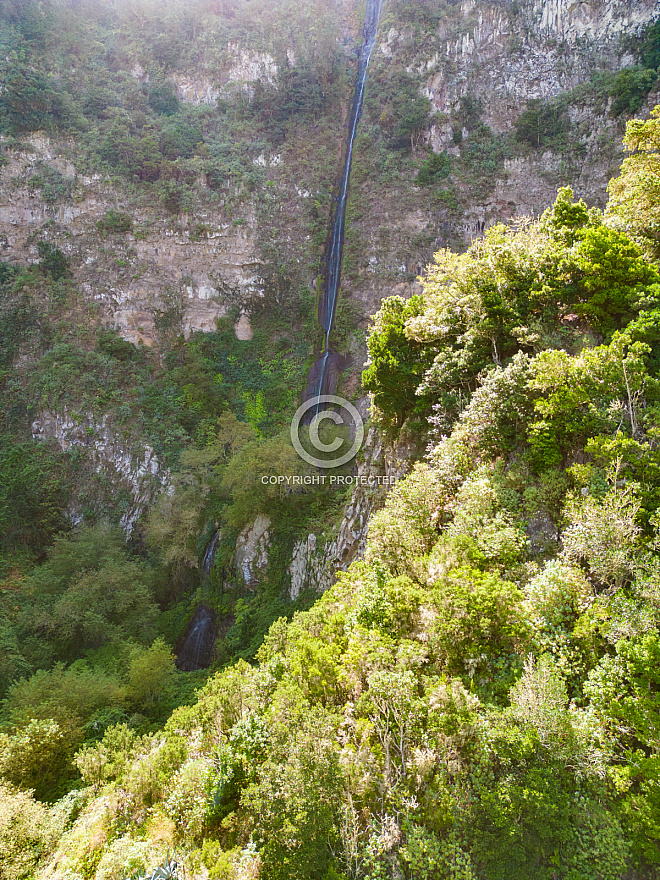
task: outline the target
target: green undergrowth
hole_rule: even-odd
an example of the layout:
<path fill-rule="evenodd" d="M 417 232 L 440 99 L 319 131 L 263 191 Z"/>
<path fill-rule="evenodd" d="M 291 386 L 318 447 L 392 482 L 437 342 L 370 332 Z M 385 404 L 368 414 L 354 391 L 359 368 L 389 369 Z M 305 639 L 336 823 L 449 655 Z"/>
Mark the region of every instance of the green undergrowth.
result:
<path fill-rule="evenodd" d="M 440 252 L 426 273 L 419 297 L 386 299 L 371 328 L 365 384 L 374 394 L 374 417 L 386 436 L 431 441 L 428 450 L 370 519 L 366 551 L 315 604 L 282 605 L 284 562 L 292 557 L 296 499 L 265 492 L 258 504 L 238 479 L 245 462 L 287 461 L 277 433 L 257 444 L 257 426 L 226 412 L 204 446 L 183 454 L 173 493 L 152 510 L 146 534 L 160 554 L 135 560 L 107 534 L 57 542 L 47 564 L 24 577 L 39 603 L 19 624 L 53 636 L 16 642 L 50 653 L 56 665 L 9 688 L 3 712 L 15 724 L 0 741 L 8 823 L 28 807 L 36 816 L 31 831 L 17 823 L 22 842 L 32 834 L 75 880 L 153 869 L 173 849 L 187 873 L 206 871 L 212 877 L 316 880 L 551 878 L 618 880 L 632 873 L 647 880 L 658 877 L 658 658 L 660 654 L 660 470 L 657 459 L 660 317 L 658 268 L 629 236 L 564 190 L 537 222 L 492 229 L 463 255 Z M 195 596 L 231 617 L 222 648 L 226 664 L 161 724 L 177 678 L 167 667 L 168 646 L 136 627 L 127 603 L 150 602 L 147 586 L 199 554 L 199 498 L 207 498 L 223 529 L 210 576 Z M 266 586 L 257 594 L 223 577 L 247 506 L 271 514 L 275 527 Z M 81 613 L 78 643 L 98 631 L 122 631 L 125 646 L 93 650 L 85 661 L 66 666 L 67 629 L 54 623 L 72 597 L 80 610 L 108 576 L 127 594 L 116 614 L 111 596 L 98 603 L 96 627 Z M 85 717 L 75 724 L 53 701 L 65 687 Z M 84 570 L 85 540 L 108 547 L 95 569 Z M 73 780 L 80 773 L 77 790 L 49 805 Z M 36 784 L 46 803 L 25 797 Z M 112 692 L 113 711 L 96 707 Z M 238 372 L 233 381 L 247 383 L 250 372 Z M 79 732 L 93 721 L 94 737 Z"/>

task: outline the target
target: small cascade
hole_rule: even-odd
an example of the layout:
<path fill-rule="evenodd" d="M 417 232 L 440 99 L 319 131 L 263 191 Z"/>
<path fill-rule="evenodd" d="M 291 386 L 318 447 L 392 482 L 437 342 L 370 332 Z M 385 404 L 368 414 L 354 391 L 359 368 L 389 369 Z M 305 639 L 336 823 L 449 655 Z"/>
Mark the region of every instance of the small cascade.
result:
<path fill-rule="evenodd" d="M 330 350 L 329 342 L 335 316 L 340 286 L 346 211 L 354 146 L 359 121 L 362 111 L 368 68 L 376 38 L 379 19 L 383 0 L 367 0 L 365 21 L 358 63 L 358 73 L 349 121 L 348 137 L 343 171 L 340 180 L 329 240 L 325 257 L 325 275 L 322 294 L 319 306 L 319 321 L 324 331 L 324 349 L 311 368 L 305 393 L 305 400 L 325 394 L 333 394 L 336 387 L 336 376 L 330 368 L 331 358 L 337 354 Z"/>
<path fill-rule="evenodd" d="M 201 604 L 197 608 L 178 644 L 176 650 L 176 667 L 183 671 L 191 671 L 207 668 L 213 660 L 215 643 L 218 633 L 214 612 L 208 606 Z"/>
<path fill-rule="evenodd" d="M 202 562 L 202 572 L 208 579 L 215 557 L 215 555 L 220 536 L 219 531 L 216 531 L 213 535 L 205 550 Z"/>

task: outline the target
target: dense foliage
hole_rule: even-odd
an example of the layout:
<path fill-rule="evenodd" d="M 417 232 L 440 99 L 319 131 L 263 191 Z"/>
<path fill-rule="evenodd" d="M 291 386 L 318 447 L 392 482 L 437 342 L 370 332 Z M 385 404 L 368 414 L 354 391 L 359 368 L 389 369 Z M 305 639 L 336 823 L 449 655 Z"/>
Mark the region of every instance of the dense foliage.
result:
<path fill-rule="evenodd" d="M 492 229 L 462 257 L 442 251 L 427 272 L 421 297 L 386 301 L 375 320 L 366 375 L 382 425 L 401 438 L 427 421 L 431 450 L 391 492 L 383 509 L 372 517 L 366 552 L 311 609 L 273 623 L 253 665 L 240 661 L 211 678 L 190 705 L 177 708 L 160 730 L 139 729 L 129 712 L 152 713 L 174 684 L 166 646 L 148 633 L 158 577 L 148 564 L 130 559 L 109 531 L 56 541 L 47 561 L 26 579 L 39 601 L 25 619 L 23 642 L 49 648 L 55 666 L 11 686 L 4 711 L 17 727 L 0 741 L 0 761 L 7 786 L 2 828 L 29 809 L 35 817 L 3 840 L 0 858 L 24 871 L 55 846 L 57 867 L 39 876 L 106 877 L 151 869 L 171 847 L 191 872 L 206 870 L 212 878 L 488 878 L 586 878 L 657 877 L 660 864 L 657 716 L 660 645 L 660 465 L 657 448 L 660 402 L 660 314 L 658 269 L 620 226 L 616 231 L 564 189 L 539 222 Z M 203 453 L 189 454 L 176 493 L 189 494 L 187 505 L 230 486 L 259 429 L 226 415 Z M 196 529 L 155 510 L 150 526 L 173 560 L 186 560 Z M 70 657 L 72 640 L 116 657 L 114 668 L 60 662 Z M 49 807 L 27 797 L 25 788 L 53 798 L 72 771 L 71 758 L 86 787 Z M 84 724 L 98 732 L 80 748 Z M 97 591 L 108 579 L 117 585 L 109 597 Z M 214 467 L 221 478 L 217 489 L 207 482 Z M 67 624 L 53 624 L 67 607 Z M 105 550 L 87 559 L 92 544 Z M 131 609 L 140 602 L 139 627 Z"/>
<path fill-rule="evenodd" d="M 183 287 L 163 290 L 154 309 L 155 346 L 134 345 L 103 325 L 98 310 L 75 282 L 75 258 L 48 222 L 33 237 L 35 263 L 0 267 L 0 880 L 109 880 L 184 875 L 215 880 L 611 880 L 660 878 L 660 423 L 659 112 L 627 125 L 627 158 L 604 215 L 563 190 L 539 220 L 493 227 L 463 255 L 441 250 L 425 271 L 420 295 L 387 298 L 372 323 L 363 387 L 372 394 L 372 416 L 386 443 L 425 452 L 371 518 L 365 554 L 323 596 L 288 597 L 294 542 L 332 526 L 347 499 L 344 488 L 264 485 L 259 474 L 310 475 L 288 442 L 288 428 L 318 337 L 311 288 L 327 233 L 339 123 L 354 59 L 342 50 L 342 4 L 257 0 L 196 0 L 186 3 L 7 0 L 0 8 L 0 166 L 39 131 L 66 145 L 77 174 L 97 175 L 123 195 L 92 227 L 95 248 L 146 237 L 145 209 L 192 217 L 190 241 L 209 238 L 203 211 L 211 205 L 239 229 L 252 209 L 263 219 L 260 295 L 248 302 L 252 338 L 236 338 L 241 296 L 218 280 L 217 296 L 228 309 L 213 332 L 182 335 Z M 356 151 L 344 269 L 348 283 L 361 272 L 414 279 L 416 256 L 430 251 L 438 230 L 430 225 L 391 249 L 397 267 L 368 266 L 358 232 L 365 192 L 415 193 L 445 217 L 459 210 L 461 192 L 489 193 L 508 158 L 545 149 L 581 157 L 583 133 L 568 111 L 577 101 L 596 102 L 615 119 L 639 110 L 658 77 L 658 25 L 634 40 L 635 67 L 595 74 L 591 82 L 551 101 L 531 101 L 507 135 L 485 125 L 483 101 L 468 89 L 446 118 L 421 94 L 417 55 L 441 29 L 449 41 L 461 36 L 453 2 L 396 2 L 383 10 L 382 31 L 406 29 L 397 54 L 374 57 Z M 162 467 L 148 511 L 139 519 L 120 473 L 83 442 L 59 444 L 32 439 L 40 423 L 54 414 L 67 419 L 74 437 L 113 438 L 124 458 L 147 445 Z M 211 671 L 181 672 L 173 660 L 187 623 L 202 600 L 223 623 Z M 254 592 L 234 558 L 238 536 L 259 514 L 270 521 L 269 562 Z M 44 162 L 34 164 L 27 186 L 48 212 L 77 201 L 76 180 Z M 304 164 L 315 189 L 292 233 L 294 209 L 275 210 Z M 208 105 L 181 101 L 188 72 L 199 69 L 220 87 Z M 244 50 L 268 71 L 250 86 L 226 74 Z M 344 302 L 332 340 L 347 349 L 358 317 Z M 432 126 L 450 126 L 453 148 L 437 154 L 425 146 Z M 274 149 L 287 155 L 280 173 L 269 165 Z M 383 224 L 375 232 L 384 245 L 394 230 Z M 209 546 L 214 564 L 201 571 Z"/>

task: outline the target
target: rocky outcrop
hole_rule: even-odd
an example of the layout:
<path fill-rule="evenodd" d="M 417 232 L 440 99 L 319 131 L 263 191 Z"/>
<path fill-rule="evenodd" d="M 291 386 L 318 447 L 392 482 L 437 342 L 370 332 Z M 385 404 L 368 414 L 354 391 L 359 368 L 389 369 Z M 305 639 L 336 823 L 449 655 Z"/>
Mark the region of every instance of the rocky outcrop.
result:
<path fill-rule="evenodd" d="M 410 449 L 405 443 L 393 448 L 384 447 L 377 431 L 372 428 L 368 433 L 356 474 L 352 476 L 354 489 L 335 533 L 331 536 L 311 534 L 295 543 L 289 568 L 290 582 L 289 596 L 294 601 L 304 589 L 322 593 L 331 586 L 338 571 L 345 571 L 354 560 L 361 558 L 365 551 L 370 515 L 383 505 L 388 491 L 408 471 L 410 464 Z"/>
<path fill-rule="evenodd" d="M 0 172 L 0 259 L 21 262 L 37 260 L 36 242 L 43 237 L 58 245 L 70 258 L 74 277 L 101 309 L 102 320 L 132 342 L 151 345 L 159 341 L 158 318 L 178 299 L 178 333 L 211 330 L 228 309 L 227 290 L 232 304 L 244 308 L 262 292 L 263 242 L 268 242 L 293 263 L 316 262 L 319 249 L 310 258 L 308 204 L 323 195 L 305 157 L 297 166 L 297 155 L 309 147 L 303 127 L 299 144 L 289 143 L 253 158 L 256 170 L 269 175 L 269 210 L 263 212 L 248 193 L 227 213 L 199 174 L 196 214 L 169 215 L 147 199 L 134 200 L 103 175 L 76 172 L 76 144 L 39 135 L 22 138 L 26 150 L 8 153 Z M 637 33 L 660 15 L 658 0 L 522 0 L 512 4 L 465 0 L 445 7 L 435 32 L 417 33 L 398 22 L 395 28 L 384 24 L 371 64 L 403 67 L 419 80 L 421 92 L 429 98 L 435 115 L 424 137 L 431 149 L 456 157 L 474 136 L 470 121 L 456 122 L 466 98 L 479 105 L 478 119 L 497 135 L 509 131 L 531 98 L 547 100 L 588 81 L 594 72 L 633 65 L 635 61 L 619 37 Z M 351 224 L 359 235 L 361 268 L 351 277 L 345 272 L 344 289 L 365 316 L 375 312 L 384 296 L 400 291 L 410 294 L 412 281 L 438 247 L 470 242 L 494 222 L 541 212 L 554 197 L 558 185 L 569 183 L 591 204 L 604 204 L 607 180 L 615 173 L 621 154 L 622 121 L 610 118 L 605 108 L 577 99 L 567 110 L 579 136 L 570 155 L 549 152 L 508 156 L 494 171 L 485 163 L 480 187 L 454 176 L 450 182 L 459 207 L 432 200 L 432 192 L 403 179 L 391 188 L 379 179 L 377 193 L 354 178 L 352 191 L 359 196 L 359 215 Z M 231 43 L 206 57 L 200 45 L 200 69 L 172 73 L 181 101 L 209 105 L 250 94 L 256 81 L 277 88 L 278 66 L 268 48 Z M 70 183 L 70 192 L 53 205 L 29 181 L 46 164 Z M 96 226 L 110 208 L 130 211 L 134 224 L 133 233 L 101 237 Z M 349 9 L 337 4 L 338 50 L 352 57 L 358 34 L 346 32 Z M 146 84 L 149 74 L 136 62 L 132 75 Z M 293 66 L 298 62 L 291 48 L 287 62 Z M 648 98 L 646 109 L 659 99 L 656 93 Z M 416 147 L 423 159 L 424 138 Z M 345 133 L 338 130 L 338 148 Z"/>
<path fill-rule="evenodd" d="M 270 535 L 269 531 L 271 524 L 270 517 L 259 515 L 252 524 L 243 529 L 237 540 L 234 558 L 234 566 L 237 572 L 247 587 L 256 587 L 262 578 L 268 562 L 268 552 L 270 544 Z"/>
<path fill-rule="evenodd" d="M 227 312 L 226 291 L 230 290 L 233 301 L 246 302 L 259 292 L 261 283 L 254 208 L 247 202 L 240 222 L 228 220 L 222 209 L 198 211 L 194 219 L 184 216 L 170 220 L 159 211 L 143 207 L 131 213 L 133 232 L 102 236 L 97 225 L 110 209 L 127 210 L 120 193 L 99 175 L 80 176 L 65 155 L 73 146 L 41 136 L 27 138 L 28 149 L 10 154 L 8 162 L 0 168 L 0 258 L 12 262 L 32 263 L 38 260 L 37 243 L 42 238 L 56 243 L 69 259 L 74 277 L 90 300 L 101 306 L 104 324 L 115 327 L 127 341 L 152 345 L 158 341 L 158 317 L 169 310 L 176 314 L 175 332 L 214 331 L 216 319 Z M 69 183 L 68 203 L 47 205 L 30 184 L 31 179 L 44 164 L 61 174 Z"/>
<path fill-rule="evenodd" d="M 44 441 L 55 441 L 64 452 L 77 447 L 86 453 L 95 471 L 112 483 L 129 490 L 131 501 L 121 518 L 120 525 L 129 535 L 143 511 L 149 507 L 168 482 L 169 474 L 159 461 L 152 447 L 147 444 L 122 440 L 109 422 L 106 415 L 99 419 L 92 414 L 75 415 L 65 410 L 61 413 L 41 412 L 32 423 L 32 437 Z M 68 513 L 73 522 L 81 521 L 82 517 L 80 510 L 72 509 Z"/>

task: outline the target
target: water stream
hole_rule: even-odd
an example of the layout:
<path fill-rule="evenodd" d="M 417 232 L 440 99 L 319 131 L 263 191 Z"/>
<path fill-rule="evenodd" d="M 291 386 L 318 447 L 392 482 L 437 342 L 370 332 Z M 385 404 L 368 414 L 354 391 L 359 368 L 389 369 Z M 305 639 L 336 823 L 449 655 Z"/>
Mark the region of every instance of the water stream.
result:
<path fill-rule="evenodd" d="M 177 646 L 176 666 L 183 671 L 191 671 L 208 667 L 213 660 L 215 640 L 218 634 L 218 629 L 214 613 L 208 606 L 200 604 L 197 608 Z"/>
<path fill-rule="evenodd" d="M 205 550 L 202 563 L 202 571 L 208 578 L 210 574 L 210 570 L 215 558 L 216 549 L 220 536 L 219 531 L 216 531 L 213 535 Z"/>
<path fill-rule="evenodd" d="M 334 321 L 340 285 L 341 267 L 344 240 L 346 210 L 354 145 L 359 121 L 362 111 L 368 68 L 375 42 L 383 0 L 367 0 L 363 38 L 358 61 L 358 72 L 349 121 L 347 144 L 343 170 L 340 180 L 325 259 L 325 274 L 322 295 L 319 305 L 319 321 L 324 331 L 324 348 L 309 372 L 305 398 L 310 399 L 334 391 L 338 371 L 341 367 L 341 358 L 330 350 L 330 336 Z M 208 607 L 200 603 L 179 642 L 176 662 L 179 669 L 192 670 L 208 667 L 212 661 L 214 644 L 218 633 L 214 612 Z M 202 563 L 203 576 L 208 580 L 220 535 L 216 531 L 205 550 Z M 317 402 L 316 415 L 321 406 Z"/>
<path fill-rule="evenodd" d="M 332 353 L 329 346 L 330 335 L 334 321 L 340 287 L 342 255 L 344 242 L 346 210 L 353 153 L 358 126 L 362 111 L 368 69 L 375 42 L 383 0 L 367 0 L 363 39 L 359 54 L 357 78 L 350 115 L 344 167 L 339 183 L 338 192 L 325 259 L 325 274 L 322 295 L 319 305 L 319 321 L 324 331 L 324 349 L 310 371 L 307 384 L 306 399 L 335 391 L 327 386 L 331 373 Z"/>

